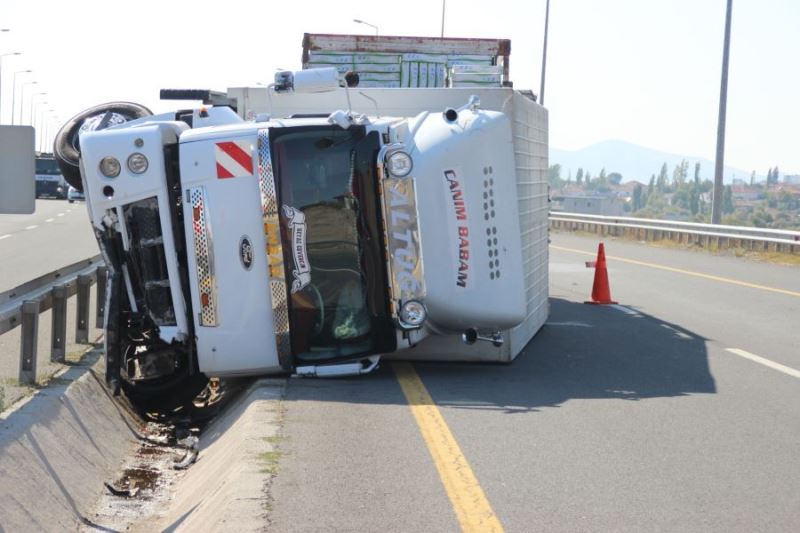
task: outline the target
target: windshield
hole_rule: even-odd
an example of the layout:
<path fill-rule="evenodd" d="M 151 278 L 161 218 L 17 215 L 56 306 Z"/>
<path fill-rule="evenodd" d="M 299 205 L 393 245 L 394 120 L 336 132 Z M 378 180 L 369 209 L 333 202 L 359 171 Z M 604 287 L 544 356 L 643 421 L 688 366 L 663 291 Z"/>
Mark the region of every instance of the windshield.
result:
<path fill-rule="evenodd" d="M 35 170 L 36 174 L 45 175 L 60 175 L 61 172 L 55 160 L 48 158 L 37 158 L 35 164 Z"/>
<path fill-rule="evenodd" d="M 396 340 L 388 308 L 389 303 L 386 273 L 380 229 L 381 225 L 375 165 L 379 144 L 378 132 L 367 134 L 362 126 L 343 130 L 337 126 L 327 127 L 316 126 L 273 131 L 271 135 L 275 174 L 279 184 L 283 245 L 286 256 L 287 280 L 290 290 L 290 318 L 293 352 L 298 359 L 315 360 L 351 357 L 396 349 Z"/>

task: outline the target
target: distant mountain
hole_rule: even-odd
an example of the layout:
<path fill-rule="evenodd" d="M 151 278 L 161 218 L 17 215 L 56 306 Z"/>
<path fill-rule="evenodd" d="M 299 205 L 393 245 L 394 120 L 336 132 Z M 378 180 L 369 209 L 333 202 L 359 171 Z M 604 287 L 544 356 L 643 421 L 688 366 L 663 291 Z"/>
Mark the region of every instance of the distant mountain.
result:
<path fill-rule="evenodd" d="M 700 178 L 714 180 L 714 163 L 708 159 L 665 152 L 641 146 L 623 140 L 606 140 L 575 151 L 568 151 L 550 147 L 550 165 L 561 164 L 561 178 L 566 179 L 571 174 L 574 181 L 578 169 L 583 168 L 585 172 L 589 171 L 596 178 L 604 167 L 607 174 L 618 171 L 623 177 L 623 181 L 635 180 L 647 184 L 653 174 L 658 175 L 662 166 L 666 161 L 671 181 L 673 169 L 685 158 L 689 163 L 689 180 L 693 179 L 695 163 L 700 162 Z M 729 183 L 735 178 L 749 181 L 751 172 L 725 165 L 724 170 L 724 182 Z M 756 174 L 756 180 L 763 180 L 763 176 Z"/>

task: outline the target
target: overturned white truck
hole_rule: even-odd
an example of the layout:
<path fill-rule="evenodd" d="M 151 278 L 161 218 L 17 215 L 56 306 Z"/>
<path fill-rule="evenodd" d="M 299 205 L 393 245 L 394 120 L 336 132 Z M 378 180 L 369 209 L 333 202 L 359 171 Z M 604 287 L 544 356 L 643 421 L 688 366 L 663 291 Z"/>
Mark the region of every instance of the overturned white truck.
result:
<path fill-rule="evenodd" d="M 57 136 L 55 151 L 68 181 L 85 191 L 89 215 L 108 268 L 105 341 L 108 382 L 138 398 L 196 394 L 208 377 L 286 373 L 323 376 L 366 373 L 375 367 L 379 357 L 459 361 L 509 361 L 517 356 L 547 318 L 547 113 L 531 96 L 508 87 L 340 88 L 341 67 L 277 73 L 273 85 L 230 89 L 224 95 L 207 91 L 165 91 L 161 95 L 175 99 L 203 98 L 203 107 L 154 116 L 141 106 L 118 102 L 90 109 L 69 121 Z"/>

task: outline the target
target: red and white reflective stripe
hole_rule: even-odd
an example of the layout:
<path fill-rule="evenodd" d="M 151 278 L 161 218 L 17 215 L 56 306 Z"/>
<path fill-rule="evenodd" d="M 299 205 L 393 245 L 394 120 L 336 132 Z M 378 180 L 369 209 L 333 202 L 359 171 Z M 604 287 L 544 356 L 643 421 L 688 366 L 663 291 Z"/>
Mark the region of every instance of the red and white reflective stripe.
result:
<path fill-rule="evenodd" d="M 250 141 L 227 141 L 215 143 L 215 151 L 217 174 L 218 179 L 234 178 L 244 176 L 250 176 L 254 174 L 253 151 L 253 143 Z"/>

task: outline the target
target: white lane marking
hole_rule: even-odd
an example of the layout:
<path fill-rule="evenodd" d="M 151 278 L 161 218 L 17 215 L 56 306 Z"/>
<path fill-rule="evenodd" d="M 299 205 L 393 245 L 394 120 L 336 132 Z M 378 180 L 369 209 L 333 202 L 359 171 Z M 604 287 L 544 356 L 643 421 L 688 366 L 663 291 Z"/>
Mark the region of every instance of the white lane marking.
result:
<path fill-rule="evenodd" d="M 11 235 L 10 234 L 6 234 L 4 235 L 0 235 L 0 240 L 1 240 L 11 237 Z"/>
<path fill-rule="evenodd" d="M 623 305 L 615 304 L 613 304 L 609 306 L 611 307 L 632 316 L 641 316 L 640 313 Z"/>
<path fill-rule="evenodd" d="M 45 222 L 50 223 L 48 222 L 53 222 L 54 220 L 54 218 L 48 218 L 50 219 L 46 219 Z"/>
<path fill-rule="evenodd" d="M 67 213 L 71 212 L 71 210 L 69 209 L 67 209 L 66 212 Z"/>
<path fill-rule="evenodd" d="M 23 228 L 26 230 L 30 230 L 35 229 L 39 226 L 37 225 L 33 225 Z"/>
<path fill-rule="evenodd" d="M 726 351 L 768 367 L 791 376 L 800 379 L 800 371 L 748 352 L 744 350 L 733 348 L 726 348 Z"/>
<path fill-rule="evenodd" d="M 581 322 L 573 321 L 564 321 L 562 322 L 546 322 L 545 325 L 552 326 L 562 326 L 583 327 L 590 328 L 594 327 L 593 325 Z"/>
<path fill-rule="evenodd" d="M 60 213 L 56 215 L 59 217 L 63 217 L 64 215 L 64 213 Z"/>

